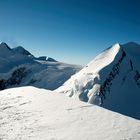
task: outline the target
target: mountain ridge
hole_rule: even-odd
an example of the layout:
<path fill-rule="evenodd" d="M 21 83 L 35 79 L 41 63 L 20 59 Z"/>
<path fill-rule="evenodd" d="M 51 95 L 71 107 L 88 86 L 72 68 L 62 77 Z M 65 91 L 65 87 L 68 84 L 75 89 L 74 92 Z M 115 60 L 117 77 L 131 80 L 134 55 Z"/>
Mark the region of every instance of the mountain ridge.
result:
<path fill-rule="evenodd" d="M 38 58 L 22 47 L 17 47 L 12 49 L 5 43 L 1 43 L 0 46 L 0 90 L 6 89 L 7 88 L 31 85 L 37 87 L 41 88 L 50 89 L 52 90 L 57 88 L 63 84 L 70 76 L 74 74 L 82 68 L 81 66 L 69 64 L 64 63 L 56 61 L 56 60 L 50 57 L 46 57 L 42 56 Z"/>
<path fill-rule="evenodd" d="M 140 99 L 140 94 L 139 96 L 140 88 L 140 69 L 139 65 L 140 51 L 139 45 L 137 45 L 134 43 L 128 43 L 124 45 L 120 45 L 118 43 L 107 49 L 102 52 L 97 56 L 85 67 L 80 71 L 74 75 L 60 87 L 55 91 L 66 94 L 67 96 L 79 98 L 82 101 L 88 102 L 93 104 L 98 105 L 103 107 L 135 118 L 140 119 L 140 109 L 138 108 Z M 131 107 L 135 109 L 132 110 L 128 109 Z M 134 55 L 137 54 L 137 57 Z M 133 103 L 132 105 L 130 104 Z"/>

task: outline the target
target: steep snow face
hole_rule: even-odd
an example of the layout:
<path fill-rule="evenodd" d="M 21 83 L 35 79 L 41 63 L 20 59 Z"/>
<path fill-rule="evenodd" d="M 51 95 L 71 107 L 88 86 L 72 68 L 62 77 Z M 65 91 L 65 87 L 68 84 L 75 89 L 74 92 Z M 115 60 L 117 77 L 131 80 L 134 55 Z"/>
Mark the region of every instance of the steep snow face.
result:
<path fill-rule="evenodd" d="M 79 72 L 71 77 L 72 78 L 65 82 L 63 86 L 62 86 L 56 90 L 57 92 L 64 93 L 71 97 L 76 97 L 83 101 L 102 106 L 108 109 L 127 115 L 135 118 L 140 119 L 140 107 L 139 109 L 140 101 L 140 67 L 139 63 L 140 57 L 140 46 L 134 43 L 127 43 L 129 44 L 122 45 L 116 44 L 110 48 L 104 51 L 100 54 L 91 62 Z"/>
<path fill-rule="evenodd" d="M 92 61 L 83 69 L 84 72 L 84 70 L 89 73 L 95 71 L 93 72 L 97 73 L 103 68 L 108 65 L 113 61 L 114 61 L 114 60 L 116 56 L 120 50 L 120 46 L 118 43 L 116 44 L 110 48 L 109 48 L 105 50 L 100 54 Z"/>
<path fill-rule="evenodd" d="M 58 89 L 57 90 L 57 91 L 67 93 L 67 95 L 72 96 L 74 96 L 76 94 L 80 95 L 83 90 L 85 90 L 87 93 L 88 91 L 86 91 L 91 89 L 92 89 L 93 85 L 94 84 L 100 81 L 101 77 L 101 75 L 99 75 L 99 72 L 104 68 L 113 62 L 116 56 L 120 50 L 120 48 L 119 44 L 117 44 L 112 47 L 107 49 L 100 54 L 92 61 L 79 72 L 76 74 L 72 76 L 70 80 L 66 81 L 66 83 Z M 108 74 L 106 70 L 104 75 Z M 102 77 L 105 78 L 105 77 L 106 76 Z M 85 98 L 82 99 L 85 100 Z M 87 100 L 88 96 L 86 99 Z M 84 87 L 85 89 L 83 89 Z"/>
<path fill-rule="evenodd" d="M 140 121 L 133 119 L 111 111 L 86 103 L 78 101 L 79 100 L 69 98 L 63 95 L 54 92 L 36 88 L 32 87 L 24 87 L 20 88 L 16 88 L 12 89 L 4 90 L 0 92 L 0 139 L 3 140 L 64 140 L 131 140 L 140 140 Z"/>
<path fill-rule="evenodd" d="M 6 43 L 1 43 L 0 46 L 0 90 L 12 87 L 25 86 L 30 85 L 38 87 L 43 88 L 54 90 L 60 86 L 74 74 L 82 68 L 81 66 L 67 64 L 58 62 L 53 59 L 49 58 L 49 60 L 43 57 L 39 59 L 35 57 L 29 52 L 22 47 L 18 47 L 13 49 L 10 49 Z"/>

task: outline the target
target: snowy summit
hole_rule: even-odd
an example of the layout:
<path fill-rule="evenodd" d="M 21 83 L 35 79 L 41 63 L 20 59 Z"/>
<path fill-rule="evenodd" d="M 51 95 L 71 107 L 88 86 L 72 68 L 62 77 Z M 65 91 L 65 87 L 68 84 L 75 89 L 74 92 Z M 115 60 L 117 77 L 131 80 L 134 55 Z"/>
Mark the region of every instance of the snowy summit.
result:
<path fill-rule="evenodd" d="M 105 50 L 94 59 L 86 66 L 79 72 L 71 77 L 68 81 L 65 82 L 63 86 L 62 86 L 55 91 L 62 93 L 63 93 L 71 97 L 75 97 L 78 98 L 83 101 L 102 106 L 102 107 L 130 116 L 135 118 L 140 119 L 140 110 L 139 106 L 140 98 L 140 67 L 139 63 L 140 57 L 140 45 L 139 45 L 135 43 L 131 42 L 123 45 L 118 44 L 118 43 L 109 48 Z M 129 108 L 134 108 L 132 109 Z"/>

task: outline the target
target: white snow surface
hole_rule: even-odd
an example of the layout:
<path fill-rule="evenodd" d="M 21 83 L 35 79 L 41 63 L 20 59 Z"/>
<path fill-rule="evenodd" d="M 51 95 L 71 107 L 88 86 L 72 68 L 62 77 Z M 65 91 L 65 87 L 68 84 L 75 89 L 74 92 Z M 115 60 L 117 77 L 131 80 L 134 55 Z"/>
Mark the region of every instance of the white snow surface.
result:
<path fill-rule="evenodd" d="M 140 119 L 140 79 L 140 45 L 139 45 L 135 43 L 131 42 L 123 45 L 118 44 L 118 43 L 107 49 L 100 54 L 92 61 L 80 71 L 74 75 L 60 87 L 56 90 L 57 92 L 66 94 L 67 95 L 74 98 L 77 98 L 83 101 L 102 106 L 103 107 L 135 118 Z"/>
<path fill-rule="evenodd" d="M 91 104 L 85 103 L 80 101 L 75 98 L 70 98 L 63 95 L 65 94 L 60 94 L 50 91 L 33 87 L 23 87 L 19 88 L 16 88 L 0 91 L 0 139 L 3 140 L 140 140 L 140 121 L 122 115 Z"/>

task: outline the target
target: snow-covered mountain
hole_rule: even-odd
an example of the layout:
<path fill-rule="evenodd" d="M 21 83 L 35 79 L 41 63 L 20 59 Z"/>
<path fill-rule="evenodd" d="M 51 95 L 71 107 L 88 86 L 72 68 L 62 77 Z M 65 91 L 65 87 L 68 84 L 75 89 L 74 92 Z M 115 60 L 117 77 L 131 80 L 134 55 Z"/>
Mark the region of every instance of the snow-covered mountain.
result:
<path fill-rule="evenodd" d="M 43 56 L 38 58 L 37 58 L 29 52 L 22 47 L 20 46 L 12 49 L 5 43 L 1 43 L 0 46 L 0 89 L 4 89 L 6 88 L 30 85 L 42 88 L 50 89 L 52 90 L 57 88 L 60 86 L 68 79 L 74 74 L 82 68 L 81 66 L 67 64 L 59 62 L 52 58 Z"/>
<path fill-rule="evenodd" d="M 139 63 L 140 57 L 140 46 L 132 42 L 124 45 L 117 44 L 107 49 L 100 54 L 91 62 L 80 71 L 77 74 L 76 72 L 82 68 L 79 66 L 71 65 L 58 62 L 52 58 L 46 57 L 44 56 L 37 58 L 23 48 L 19 47 L 15 49 L 11 49 L 5 42 L 0 45 L 0 89 L 5 89 L 5 88 L 21 86 L 32 85 L 28 87 L 13 88 L 0 91 L 0 139 L 5 140 L 80 140 L 140 140 L 140 67 Z M 36 88 L 32 86 L 52 89 L 59 88 L 54 91 Z M 72 98 L 67 97 L 59 93 L 64 93 Z M 81 100 L 90 103 L 85 103 L 78 100 Z M 66 80 L 71 76 L 71 77 L 67 82 Z M 75 75 L 70 76 L 75 73 Z"/>
<path fill-rule="evenodd" d="M 22 87 L 18 88 L 10 89 L 0 91 L 0 139 L 3 140 L 140 140 L 140 121 L 122 115 L 87 103 L 81 102 L 75 99 L 69 98 L 61 94 L 56 93 L 42 89 L 31 87 Z"/>
<path fill-rule="evenodd" d="M 72 76 L 69 80 L 65 82 L 63 86 L 59 87 L 56 91 L 62 93 L 64 93 L 71 97 L 75 97 L 80 99 L 80 100 L 94 104 L 99 105 L 110 110 L 124 114 L 135 118 L 140 119 L 140 64 L 140 45 L 139 45 L 135 43 L 131 42 L 123 45 L 117 44 L 116 44 L 109 48 L 105 50 L 94 59 L 86 66 L 80 71 L 76 74 Z"/>

